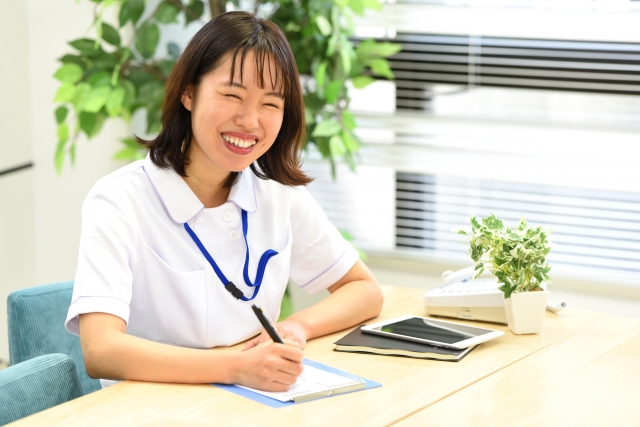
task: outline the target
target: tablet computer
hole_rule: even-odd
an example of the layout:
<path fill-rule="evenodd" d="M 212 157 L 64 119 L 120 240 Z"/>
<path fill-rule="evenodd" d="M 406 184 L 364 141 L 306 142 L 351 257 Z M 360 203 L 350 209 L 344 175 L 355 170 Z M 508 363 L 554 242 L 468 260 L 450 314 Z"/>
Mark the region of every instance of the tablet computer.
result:
<path fill-rule="evenodd" d="M 454 349 L 463 349 L 502 336 L 505 332 L 483 328 L 464 325 L 456 323 L 409 315 L 407 315 L 361 327 L 363 332 L 434 345 Z"/>

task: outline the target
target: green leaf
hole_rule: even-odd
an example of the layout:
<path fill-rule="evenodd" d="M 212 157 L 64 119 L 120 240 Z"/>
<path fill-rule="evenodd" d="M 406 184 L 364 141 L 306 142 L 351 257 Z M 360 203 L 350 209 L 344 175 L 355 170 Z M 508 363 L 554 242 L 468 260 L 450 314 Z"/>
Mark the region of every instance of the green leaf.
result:
<path fill-rule="evenodd" d="M 332 35 L 329 39 L 327 47 L 326 56 L 331 58 L 334 54 L 337 47 L 338 42 L 338 38 L 334 35 Z"/>
<path fill-rule="evenodd" d="M 323 15 L 319 15 L 315 17 L 316 21 L 316 24 L 321 34 L 326 37 L 330 35 L 332 33 L 333 29 L 331 24 L 328 19 L 324 16 Z"/>
<path fill-rule="evenodd" d="M 111 77 L 110 73 L 105 71 L 102 71 L 95 73 L 89 77 L 88 82 L 92 87 L 106 86 L 110 85 Z"/>
<path fill-rule="evenodd" d="M 127 147 L 123 148 L 113 155 L 113 160 L 123 160 L 132 161 L 139 160 L 145 156 L 140 154 L 145 152 L 139 147 L 135 147 L 137 148 L 127 146 Z"/>
<path fill-rule="evenodd" d="M 372 83 L 375 79 L 369 76 L 363 75 L 359 76 L 357 76 L 353 78 L 352 79 L 352 83 L 355 88 L 360 89 L 365 87 Z"/>
<path fill-rule="evenodd" d="M 341 45 L 340 52 L 340 56 L 342 64 L 342 67 L 344 71 L 345 75 L 349 76 L 351 69 L 351 51 L 349 42 L 346 39 Z"/>
<path fill-rule="evenodd" d="M 129 80 L 123 80 L 122 85 L 125 90 L 125 97 L 123 101 L 123 107 L 128 109 L 132 106 L 136 98 L 136 89 L 134 83 Z"/>
<path fill-rule="evenodd" d="M 58 141 L 58 143 L 56 147 L 55 158 L 55 166 L 57 174 L 58 175 L 60 175 L 62 168 L 64 164 L 64 155 L 65 141 Z"/>
<path fill-rule="evenodd" d="M 91 39 L 81 38 L 68 43 L 77 50 L 86 55 L 90 57 L 96 56 L 100 51 L 100 49 L 96 47 L 96 41 Z"/>
<path fill-rule="evenodd" d="M 60 124 L 65 121 L 66 118 L 68 113 L 68 109 L 63 106 L 59 106 L 55 111 L 55 115 L 57 124 Z"/>
<path fill-rule="evenodd" d="M 160 32 L 158 26 L 154 23 L 146 22 L 148 23 L 143 24 L 138 32 L 135 42 L 135 46 L 139 53 L 145 58 L 151 58 L 155 52 L 160 38 Z"/>
<path fill-rule="evenodd" d="M 111 90 L 110 86 L 100 86 L 98 87 L 92 88 L 87 97 L 83 106 L 82 110 L 91 113 L 96 113 L 105 105 L 110 94 Z"/>
<path fill-rule="evenodd" d="M 71 102 L 75 96 L 76 90 L 76 86 L 71 83 L 63 83 L 57 91 L 53 101 L 56 102 Z"/>
<path fill-rule="evenodd" d="M 170 57 L 171 56 L 175 61 L 179 58 L 181 51 L 180 53 L 180 48 L 177 44 L 173 42 L 169 42 L 167 45 L 167 51 Z"/>
<path fill-rule="evenodd" d="M 347 129 L 351 131 L 357 127 L 357 124 L 355 118 L 352 113 L 346 110 L 344 110 L 342 114 L 342 121 L 344 125 Z"/>
<path fill-rule="evenodd" d="M 68 139 L 69 135 L 69 131 L 68 124 L 63 122 L 58 125 L 57 132 L 58 141 L 62 141 L 66 143 Z"/>
<path fill-rule="evenodd" d="M 358 151 L 360 147 L 360 145 L 358 141 L 351 132 L 343 130 L 341 134 L 342 135 L 342 139 L 346 148 L 348 152 L 353 153 Z"/>
<path fill-rule="evenodd" d="M 93 113 L 82 111 L 79 116 L 80 129 L 90 138 L 94 136 L 99 132 L 101 128 L 105 118 L 104 114 L 98 113 Z"/>
<path fill-rule="evenodd" d="M 368 8 L 374 10 L 381 11 L 382 9 L 382 5 L 379 0 L 363 0 L 363 1 L 365 8 Z"/>
<path fill-rule="evenodd" d="M 121 142 L 128 147 L 137 149 L 141 149 L 141 147 L 137 140 L 133 138 L 124 138 L 120 140 L 122 141 Z"/>
<path fill-rule="evenodd" d="M 377 42 L 372 39 L 361 42 L 355 49 L 356 55 L 360 60 L 365 62 L 370 59 L 378 57 L 387 57 L 399 52 L 402 48 L 402 45 L 396 43 L 384 42 Z"/>
<path fill-rule="evenodd" d="M 122 28 L 129 20 L 135 25 L 141 17 L 144 10 L 145 4 L 145 0 L 125 0 L 122 5 L 119 16 L 119 24 Z"/>
<path fill-rule="evenodd" d="M 373 59 L 368 62 L 368 64 L 374 74 L 384 77 L 391 80 L 394 79 L 394 75 L 390 67 L 389 63 L 386 59 L 379 58 Z"/>
<path fill-rule="evenodd" d="M 334 104 L 337 100 L 343 88 L 344 84 L 343 79 L 339 79 L 330 82 L 327 86 L 325 93 L 325 98 L 328 104 Z"/>
<path fill-rule="evenodd" d="M 78 65 L 74 63 L 67 63 L 63 65 L 55 72 L 54 77 L 58 80 L 64 83 L 75 83 L 81 79 L 83 75 L 83 69 Z"/>
<path fill-rule="evenodd" d="M 364 14 L 365 2 L 362 0 L 349 0 L 348 4 L 351 9 L 357 14 L 362 16 Z"/>
<path fill-rule="evenodd" d="M 169 60 L 162 60 L 158 65 L 158 67 L 163 74 L 168 77 L 170 74 L 172 70 L 175 65 L 175 61 Z"/>
<path fill-rule="evenodd" d="M 77 112 L 82 111 L 84 105 L 91 90 L 91 86 L 87 82 L 83 82 L 76 86 L 74 95 L 72 101 L 74 107 Z"/>
<path fill-rule="evenodd" d="M 335 135 L 340 132 L 341 128 L 340 124 L 336 121 L 332 119 L 326 120 L 317 124 L 311 136 L 318 137 L 329 137 Z"/>
<path fill-rule="evenodd" d="M 194 16 L 190 13 L 185 13 L 185 23 L 188 24 L 193 21 L 197 19 L 202 17 L 204 10 L 204 2 L 199 0 L 191 0 L 187 8 L 193 12 Z"/>
<path fill-rule="evenodd" d="M 106 102 L 105 107 L 106 111 L 109 116 L 114 117 L 118 115 L 122 109 L 126 93 L 124 87 L 118 87 L 111 92 Z"/>
<path fill-rule="evenodd" d="M 327 61 L 323 61 L 316 72 L 315 76 L 316 78 L 316 87 L 321 90 L 324 86 L 324 82 L 328 63 Z"/>
<path fill-rule="evenodd" d="M 63 64 L 72 63 L 76 64 L 82 68 L 84 70 L 87 66 L 86 62 L 83 60 L 81 56 L 77 55 L 74 55 L 68 54 L 66 55 L 65 55 L 59 59 Z"/>
<path fill-rule="evenodd" d="M 177 17 L 180 11 L 178 7 L 170 3 L 166 2 L 162 3 L 155 16 L 157 21 L 165 24 L 172 23 L 177 23 Z"/>
<path fill-rule="evenodd" d="M 347 151 L 341 136 L 337 134 L 331 137 L 329 141 L 329 146 L 331 151 L 334 155 L 339 157 L 344 155 Z"/>
<path fill-rule="evenodd" d="M 102 39 L 106 42 L 112 45 L 117 47 L 120 45 L 121 39 L 119 33 L 110 25 L 103 22 L 101 26 L 102 32 Z"/>

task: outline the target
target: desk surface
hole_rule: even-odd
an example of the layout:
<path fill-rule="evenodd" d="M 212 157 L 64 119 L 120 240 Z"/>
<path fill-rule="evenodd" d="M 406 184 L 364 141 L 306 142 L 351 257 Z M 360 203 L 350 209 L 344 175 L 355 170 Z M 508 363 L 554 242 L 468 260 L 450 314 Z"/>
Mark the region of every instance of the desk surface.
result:
<path fill-rule="evenodd" d="M 640 319 L 607 316 L 576 333 L 564 338 L 445 399 L 393 425 L 399 427 L 424 425 L 477 426 L 640 426 Z"/>
<path fill-rule="evenodd" d="M 459 363 L 350 353 L 334 352 L 332 343 L 344 335 L 345 331 L 310 341 L 305 350 L 305 357 L 382 383 L 384 387 L 309 402 L 278 409 L 274 409 L 209 385 L 185 385 L 133 382 L 124 382 L 18 421 L 15 426 L 87 426 L 98 427 L 104 425 L 204 426 L 212 424 L 230 426 L 265 425 L 299 425 L 303 426 L 350 425 L 386 426 L 420 413 L 475 383 L 479 383 L 522 359 L 577 333 L 606 315 L 574 310 L 564 310 L 557 315 L 547 312 L 542 333 L 535 335 L 516 336 L 503 325 L 466 322 L 471 325 L 481 325 L 506 331 L 505 336 L 479 346 Z M 384 286 L 385 302 L 381 316 L 367 323 L 407 314 L 424 315 L 421 290 Z M 212 351 L 239 351 L 240 345 L 228 349 Z"/>

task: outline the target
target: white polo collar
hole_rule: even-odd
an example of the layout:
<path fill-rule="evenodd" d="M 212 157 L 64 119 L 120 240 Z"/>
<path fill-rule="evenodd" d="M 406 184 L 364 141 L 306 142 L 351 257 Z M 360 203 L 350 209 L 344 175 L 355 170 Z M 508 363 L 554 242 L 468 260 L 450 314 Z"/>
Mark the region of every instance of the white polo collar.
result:
<path fill-rule="evenodd" d="M 155 190 L 172 220 L 178 223 L 186 223 L 198 214 L 205 207 L 180 175 L 171 168 L 163 169 L 156 166 L 147 155 L 144 161 L 144 169 Z M 252 171 L 248 168 L 241 173 L 237 182 L 232 186 L 228 200 L 234 203 L 239 207 L 250 213 L 255 213 L 257 206 Z"/>

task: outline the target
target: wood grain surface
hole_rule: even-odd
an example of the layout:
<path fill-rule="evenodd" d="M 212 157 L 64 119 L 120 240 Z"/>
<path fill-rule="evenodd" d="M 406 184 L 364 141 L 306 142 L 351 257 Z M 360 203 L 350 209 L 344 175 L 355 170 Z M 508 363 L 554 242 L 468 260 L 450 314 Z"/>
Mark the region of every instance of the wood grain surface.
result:
<path fill-rule="evenodd" d="M 530 355 L 580 331 L 606 316 L 600 313 L 572 310 L 565 310 L 557 314 L 546 313 L 542 333 L 534 335 L 515 336 L 503 325 L 464 321 L 458 322 L 506 331 L 505 336 L 481 345 L 459 362 L 450 362 L 337 352 L 333 351 L 333 343 L 349 331 L 344 331 L 310 341 L 305 350 L 305 357 L 381 383 L 382 387 L 275 409 L 209 385 L 187 385 L 134 382 L 126 381 L 18 421 L 15 426 L 138 426 L 251 426 L 255 425 L 300 426 L 386 426 L 402 420 L 410 426 L 412 415 L 422 417 L 420 411 L 450 398 L 469 386 L 478 383 Z M 384 286 L 385 302 L 382 314 L 368 323 L 407 314 L 425 315 L 421 290 L 389 286 Z M 225 349 L 214 349 L 210 351 L 240 351 L 241 345 Z M 557 363 L 574 363 L 561 359 Z M 540 374 L 544 377 L 544 367 Z"/>

